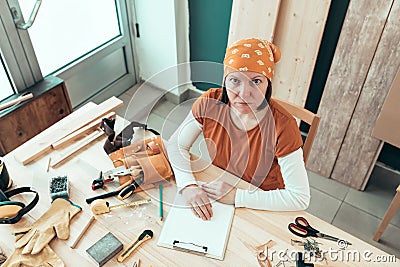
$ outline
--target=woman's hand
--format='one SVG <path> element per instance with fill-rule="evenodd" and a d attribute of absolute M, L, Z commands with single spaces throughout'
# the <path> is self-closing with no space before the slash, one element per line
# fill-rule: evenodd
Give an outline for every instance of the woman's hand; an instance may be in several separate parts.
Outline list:
<path fill-rule="evenodd" d="M 196 185 L 190 185 L 182 189 L 182 195 L 188 205 L 190 205 L 194 214 L 198 217 L 203 219 L 204 220 L 210 220 L 213 215 L 212 210 L 212 206 L 210 202 L 210 200 L 205 191 L 204 191 Z"/>
<path fill-rule="evenodd" d="M 220 181 L 213 181 L 215 182 L 207 183 L 202 185 L 202 189 L 206 192 L 209 197 L 222 203 L 229 204 L 234 204 L 235 202 L 235 197 L 237 189 L 231 185 L 227 183 Z"/>

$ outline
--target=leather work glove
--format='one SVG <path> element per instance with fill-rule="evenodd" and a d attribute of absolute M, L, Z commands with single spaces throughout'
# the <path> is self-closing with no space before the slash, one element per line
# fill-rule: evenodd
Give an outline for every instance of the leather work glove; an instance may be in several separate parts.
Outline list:
<path fill-rule="evenodd" d="M 64 240 L 69 238 L 69 225 L 71 218 L 81 211 L 81 207 L 74 204 L 70 201 L 63 198 L 57 198 L 52 203 L 48 211 L 43 214 L 39 219 L 30 226 L 14 230 L 13 233 L 16 237 L 16 248 L 21 248 L 24 247 L 21 254 L 38 254 L 57 234 L 57 237 Z"/>
<path fill-rule="evenodd" d="M 22 266 L 23 267 L 27 266 L 32 267 L 40 266 L 53 267 L 58 267 L 65 266 L 63 262 L 53 250 L 47 245 L 45 245 L 41 252 L 35 255 L 29 254 L 22 254 L 22 248 L 16 248 L 14 252 L 1 266 L 4 267 L 18 267 Z"/>

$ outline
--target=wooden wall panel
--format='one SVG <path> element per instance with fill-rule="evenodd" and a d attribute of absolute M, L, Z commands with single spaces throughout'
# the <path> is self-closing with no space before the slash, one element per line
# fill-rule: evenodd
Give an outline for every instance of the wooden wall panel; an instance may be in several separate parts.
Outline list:
<path fill-rule="evenodd" d="M 343 24 L 342 31 L 339 39 L 319 108 L 318 113 L 321 117 L 321 122 L 310 155 L 307 166 L 311 170 L 325 177 L 331 177 L 332 172 L 344 139 L 356 105 L 363 87 L 382 33 L 392 2 L 393 1 L 381 0 L 372 1 L 366 0 L 352 0 L 349 5 L 345 20 Z M 368 111 L 376 113 L 376 109 Z"/>
<path fill-rule="evenodd" d="M 275 32 L 274 42 L 278 45 L 282 52 L 282 57 L 280 61 L 276 66 L 275 73 L 273 80 L 273 96 L 283 99 L 301 106 L 304 106 L 307 97 L 310 84 L 324 29 L 330 5 L 331 0 L 307 1 L 282 0 Z"/>
<path fill-rule="evenodd" d="M 238 40 L 245 38 L 258 37 L 269 41 L 273 40 L 275 25 L 281 0 L 255 0 L 251 1 L 247 0 L 233 0 L 229 33 L 228 42 L 228 46 Z"/>
<path fill-rule="evenodd" d="M 400 43 L 400 33 L 399 29 L 400 21 L 400 0 L 395 0 L 392 7 L 372 62 L 358 101 L 352 117 L 343 143 L 331 176 L 334 179 L 358 189 L 364 189 L 365 183 L 364 181 L 368 180 L 370 166 L 374 166 L 378 154 L 381 141 L 375 138 L 371 135 L 373 129 L 387 94 L 395 77 L 400 64 L 400 50 L 398 46 Z"/>

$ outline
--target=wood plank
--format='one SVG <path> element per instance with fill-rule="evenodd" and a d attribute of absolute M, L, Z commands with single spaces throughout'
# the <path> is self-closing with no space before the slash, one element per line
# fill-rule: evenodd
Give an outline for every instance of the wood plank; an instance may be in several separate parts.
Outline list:
<path fill-rule="evenodd" d="M 60 149 L 69 145 L 75 140 L 85 135 L 86 133 L 99 127 L 101 123 L 103 118 L 107 118 L 109 119 L 114 117 L 115 119 L 116 113 L 114 112 L 110 112 L 101 118 L 97 119 L 83 127 L 74 132 L 55 142 L 51 144 L 52 148 L 56 150 Z"/>
<path fill-rule="evenodd" d="M 111 98 L 92 108 L 86 112 L 77 117 L 73 119 L 72 118 L 61 127 L 63 128 L 54 129 L 35 143 L 31 143 L 29 146 L 25 147 L 25 150 L 15 154 L 15 158 L 23 164 L 25 165 L 43 156 L 48 153 L 51 149 L 51 144 L 59 140 L 69 134 L 75 131 L 94 120 L 103 116 L 111 111 L 117 109 L 123 105 L 123 102 L 119 99 L 115 97 L 111 97 Z"/>
<path fill-rule="evenodd" d="M 53 133 L 60 131 L 69 123 L 72 121 L 78 120 L 80 117 L 89 111 L 97 105 L 93 102 L 89 102 L 76 111 L 70 114 L 58 123 L 46 129 L 38 135 L 34 137 L 16 149 L 15 149 L 13 154 L 17 161 L 21 162 L 21 158 L 25 155 L 25 151 L 29 151 L 33 147 L 38 147 L 42 149 L 43 153 L 47 153 L 51 151 L 51 146 L 49 146 L 47 142 L 43 143 L 43 136 L 49 136 Z"/>
<path fill-rule="evenodd" d="M 71 147 L 60 153 L 60 157 L 55 159 L 51 161 L 50 165 L 53 169 L 54 168 L 65 162 L 67 159 L 92 142 L 103 135 L 105 133 L 101 130 L 95 130 L 81 140 L 75 143 L 75 145 Z"/>
<path fill-rule="evenodd" d="M 307 167 L 311 170 L 325 177 L 331 177 L 332 172 L 340 150 L 348 127 L 367 75 L 389 12 L 392 1 L 380 0 L 374 1 L 354 0 L 350 2 L 332 63 L 320 104 L 318 112 L 321 118 L 320 126 L 313 145 Z"/>
<path fill-rule="evenodd" d="M 326 21 L 330 5 L 331 0 L 315 1 L 302 1 L 282 0 L 275 32 L 274 43 L 281 49 L 282 57 L 280 61 L 276 64 L 275 73 L 273 80 L 273 96 L 285 100 L 303 107 L 305 103 L 314 68 Z"/>
<path fill-rule="evenodd" d="M 399 49 L 387 49 L 390 48 L 397 48 L 400 41 L 399 21 L 400 15 L 400 1 L 394 1 L 384 29 L 359 98 L 347 131 L 331 177 L 336 180 L 349 185 L 356 189 L 362 189 L 362 186 L 369 177 L 367 174 L 371 166 L 375 165 L 377 152 L 382 141 L 371 136 L 372 131 L 379 114 L 392 83 L 400 66 L 400 53 Z"/>
<path fill-rule="evenodd" d="M 238 40 L 245 38 L 258 37 L 272 42 L 274 36 L 275 26 L 279 11 L 279 8 L 281 0 L 271 0 L 267 1 L 263 0 L 255 0 L 251 1 L 245 0 L 233 0 L 232 6 L 230 26 L 228 40 L 228 46 Z"/>

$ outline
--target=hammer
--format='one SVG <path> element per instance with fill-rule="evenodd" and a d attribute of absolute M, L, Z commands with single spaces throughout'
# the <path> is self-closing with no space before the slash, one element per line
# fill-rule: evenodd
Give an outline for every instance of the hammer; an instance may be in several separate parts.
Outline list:
<path fill-rule="evenodd" d="M 126 187 L 131 183 L 131 181 L 127 181 L 127 182 L 123 184 L 119 187 L 116 190 L 99 195 L 89 198 L 86 199 L 86 203 L 89 204 L 95 200 L 99 199 L 103 199 L 109 197 L 115 196 L 117 195 Z"/>

